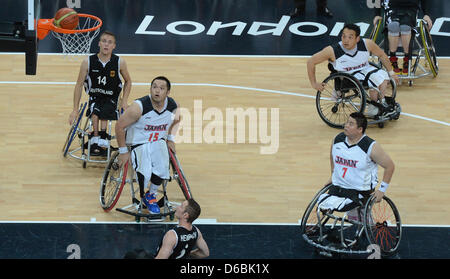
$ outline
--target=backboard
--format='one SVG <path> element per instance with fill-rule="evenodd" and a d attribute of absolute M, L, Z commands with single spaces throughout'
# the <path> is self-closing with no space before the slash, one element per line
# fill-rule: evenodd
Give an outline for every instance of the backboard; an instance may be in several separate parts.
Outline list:
<path fill-rule="evenodd" d="M 18 7 L 23 4 L 23 7 L 19 16 L 9 18 L 9 21 L 0 21 L 0 52 L 25 52 L 25 73 L 28 75 L 36 75 L 37 57 L 37 48 L 36 23 L 40 16 L 41 0 L 26 0 L 27 3 L 18 3 Z M 10 10 L 6 9 L 4 11 L 8 12 Z"/>

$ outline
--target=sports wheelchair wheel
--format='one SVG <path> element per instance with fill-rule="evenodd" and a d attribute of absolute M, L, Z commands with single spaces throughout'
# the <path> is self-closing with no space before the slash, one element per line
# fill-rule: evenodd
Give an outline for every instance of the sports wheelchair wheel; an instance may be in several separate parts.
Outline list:
<path fill-rule="evenodd" d="M 320 242 L 320 231 L 321 229 L 319 224 L 324 223 L 320 219 L 320 223 L 316 213 L 317 211 L 317 201 L 320 196 L 328 191 L 332 184 L 328 184 L 319 191 L 315 196 L 308 206 L 303 215 L 301 221 L 301 234 L 306 241 Z"/>
<path fill-rule="evenodd" d="M 383 31 L 385 27 L 385 16 L 383 13 L 382 19 L 379 20 L 372 30 L 369 36 L 369 39 L 374 41 L 376 44 L 380 45 L 384 39 L 382 35 Z"/>
<path fill-rule="evenodd" d="M 78 112 L 77 116 L 74 121 L 72 125 L 71 124 L 71 128 L 69 131 L 68 136 L 62 150 L 63 152 L 63 156 L 66 157 L 71 144 L 72 143 L 76 133 L 77 133 L 79 124 L 80 124 L 82 118 L 87 105 L 87 102 L 85 102 L 80 108 Z"/>
<path fill-rule="evenodd" d="M 174 154 L 170 148 L 168 148 L 169 152 L 169 157 L 171 168 L 172 173 L 171 177 L 175 179 L 177 182 L 186 200 L 192 198 L 192 194 L 188 183 L 180 164 L 178 159 L 175 153 Z"/>
<path fill-rule="evenodd" d="M 366 104 L 366 94 L 360 82 L 350 74 L 336 72 L 338 73 L 333 73 L 323 81 L 324 85 L 324 90 L 317 92 L 316 99 L 316 107 L 320 117 L 329 126 L 336 128 L 343 128 L 350 114 L 354 112 L 364 112 Z"/>
<path fill-rule="evenodd" d="M 386 257 L 391 256 L 397 252 L 401 240 L 402 230 L 401 222 L 399 213 L 394 203 L 388 197 L 384 196 L 382 201 L 378 203 L 375 203 L 374 198 L 369 199 L 365 206 L 364 215 L 365 220 L 364 225 L 367 238 L 371 244 L 378 245 L 382 256 Z"/>
<path fill-rule="evenodd" d="M 435 48 L 433 44 L 432 38 L 429 32 L 428 27 L 425 21 L 421 20 L 419 24 L 419 27 L 421 39 L 423 46 L 426 58 L 430 69 L 435 78 L 438 74 L 438 63 Z"/>
<path fill-rule="evenodd" d="M 385 195 L 380 203 L 375 203 L 373 195 L 362 199 L 363 204 L 356 208 L 357 216 L 349 217 L 349 212 L 341 212 L 337 210 L 324 210 L 318 208 L 318 200 L 321 195 L 328 192 L 332 185 L 330 184 L 324 187 L 316 194 L 304 213 L 301 220 L 301 235 L 305 242 L 314 247 L 320 254 L 328 256 L 339 255 L 369 256 L 373 255 L 369 248 L 375 248 L 379 253 L 379 257 L 389 257 L 396 253 L 400 244 L 402 230 L 399 212 L 392 201 Z"/>
<path fill-rule="evenodd" d="M 111 156 L 110 160 L 104 172 L 102 179 L 100 193 L 100 203 L 102 207 L 105 211 L 110 211 L 116 204 L 126 183 L 128 168 L 128 161 L 122 166 L 119 165 L 118 159 L 119 153 L 115 151 Z"/>

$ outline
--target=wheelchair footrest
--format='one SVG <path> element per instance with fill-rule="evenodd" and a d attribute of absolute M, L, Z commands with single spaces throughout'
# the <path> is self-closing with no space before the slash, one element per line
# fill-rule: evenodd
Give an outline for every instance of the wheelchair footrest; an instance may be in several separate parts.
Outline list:
<path fill-rule="evenodd" d="M 131 208 L 137 209 L 135 208 L 139 206 L 135 204 L 135 206 L 132 205 L 127 207 L 123 208 L 116 208 L 117 211 L 136 217 L 142 218 L 146 218 L 149 220 L 163 220 L 168 216 L 173 216 L 175 212 L 174 210 L 170 209 L 167 212 L 156 214 L 145 213 L 134 210 L 130 210 L 126 209 L 125 208 Z"/>

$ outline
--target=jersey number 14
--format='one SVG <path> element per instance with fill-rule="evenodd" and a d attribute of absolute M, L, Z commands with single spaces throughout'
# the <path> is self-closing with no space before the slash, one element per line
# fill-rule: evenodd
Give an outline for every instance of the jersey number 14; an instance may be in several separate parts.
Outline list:
<path fill-rule="evenodd" d="M 101 84 L 106 85 L 106 76 L 101 77 L 103 76 L 99 76 L 97 77 L 98 81 L 98 84 Z"/>

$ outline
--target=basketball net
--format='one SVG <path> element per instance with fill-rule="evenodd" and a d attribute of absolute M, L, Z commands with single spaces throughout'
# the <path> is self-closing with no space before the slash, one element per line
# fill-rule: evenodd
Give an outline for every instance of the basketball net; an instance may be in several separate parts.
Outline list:
<path fill-rule="evenodd" d="M 62 53 L 68 55 L 83 55 L 90 54 L 90 50 L 91 44 L 94 39 L 99 33 L 102 23 L 101 19 L 95 16 L 86 14 L 78 14 L 79 18 L 79 24 L 75 30 L 59 28 L 53 24 L 54 19 L 39 19 L 37 28 L 39 41 L 46 37 L 49 32 L 51 32 L 55 38 L 59 40 L 62 46 Z"/>

